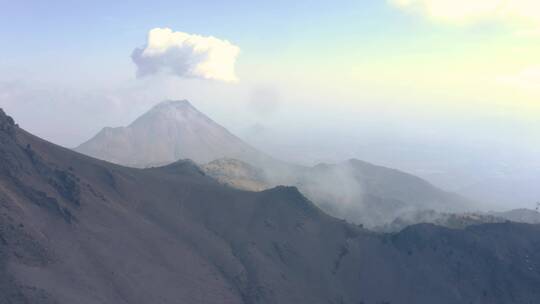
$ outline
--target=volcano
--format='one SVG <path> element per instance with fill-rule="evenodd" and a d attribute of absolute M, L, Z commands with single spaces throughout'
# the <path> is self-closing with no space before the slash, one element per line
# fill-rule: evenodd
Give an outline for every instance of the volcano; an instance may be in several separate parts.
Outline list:
<path fill-rule="evenodd" d="M 105 128 L 92 138 L 79 146 L 74 150 L 90 156 L 119 164 L 136 167 L 144 167 L 168 164 L 181 159 L 190 159 L 198 163 L 204 163 L 225 157 L 253 161 L 258 161 L 267 157 L 250 146 L 198 110 L 187 100 L 167 101 L 158 104 L 138 118 L 127 127 Z"/>

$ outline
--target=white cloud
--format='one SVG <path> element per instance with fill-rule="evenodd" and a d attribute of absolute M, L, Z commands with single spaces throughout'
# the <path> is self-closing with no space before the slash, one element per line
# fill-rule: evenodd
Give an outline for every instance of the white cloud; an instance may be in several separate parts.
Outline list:
<path fill-rule="evenodd" d="M 435 20 L 452 23 L 463 24 L 467 24 L 485 21 L 498 21 L 520 27 L 520 31 L 526 31 L 528 27 L 537 28 L 540 24 L 540 1 L 536 0 L 388 0 L 399 7 L 421 13 Z"/>
<path fill-rule="evenodd" d="M 146 45 L 133 51 L 132 58 L 133 62 L 137 65 L 137 76 L 140 77 L 162 72 L 169 73 L 184 78 L 197 78 L 233 82 L 238 80 L 235 71 L 235 63 L 240 51 L 240 48 L 226 40 L 222 40 L 211 36 L 207 37 L 198 35 L 194 35 L 182 32 L 174 32 L 168 28 L 155 28 L 149 31 Z"/>

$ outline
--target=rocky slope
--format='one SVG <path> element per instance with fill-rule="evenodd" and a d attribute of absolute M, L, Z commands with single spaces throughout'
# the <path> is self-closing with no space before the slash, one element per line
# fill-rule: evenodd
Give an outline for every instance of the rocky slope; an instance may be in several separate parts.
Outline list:
<path fill-rule="evenodd" d="M 490 303 L 538 303 L 540 299 L 540 226 L 508 223 L 475 226 L 462 230 L 452 230 L 431 225 L 415 225 L 395 234 L 375 234 L 326 215 L 292 187 L 280 187 L 257 193 L 237 190 L 222 185 L 207 176 L 190 161 L 181 161 L 164 167 L 147 169 L 126 168 L 90 158 L 39 139 L 17 127 L 11 118 L 0 112 L 0 303 L 339 303 Z"/>
<path fill-rule="evenodd" d="M 201 168 L 205 173 L 222 183 L 238 189 L 250 191 L 260 191 L 269 189 L 275 186 L 268 179 L 263 169 L 261 169 L 247 163 L 234 159 L 221 158 L 205 164 Z"/>
<path fill-rule="evenodd" d="M 203 166 L 203 170 L 209 175 L 224 183 L 238 188 L 256 191 L 269 188 L 278 185 L 290 185 L 295 186 L 306 196 L 326 212 L 336 217 L 345 219 L 351 222 L 372 227 L 383 225 L 392 221 L 396 218 L 410 213 L 425 210 L 436 210 L 440 212 L 460 212 L 474 208 L 475 203 L 455 194 L 443 191 L 415 176 L 396 170 L 374 165 L 358 160 L 351 160 L 338 164 L 320 164 L 314 167 L 292 166 L 264 166 L 263 170 L 238 160 L 226 159 L 220 159 Z"/>

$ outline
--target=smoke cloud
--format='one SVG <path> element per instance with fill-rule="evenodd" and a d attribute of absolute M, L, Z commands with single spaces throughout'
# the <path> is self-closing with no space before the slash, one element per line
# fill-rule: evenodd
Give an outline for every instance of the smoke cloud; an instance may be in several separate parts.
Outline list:
<path fill-rule="evenodd" d="M 174 32 L 168 28 L 153 28 L 148 34 L 146 45 L 134 50 L 131 57 L 137 68 L 137 78 L 159 73 L 168 73 L 183 78 L 194 78 L 223 81 L 226 82 L 234 82 L 238 80 L 235 71 L 235 63 L 240 51 L 240 48 L 226 40 L 222 40 L 211 36 L 208 37 L 180 32 Z"/>

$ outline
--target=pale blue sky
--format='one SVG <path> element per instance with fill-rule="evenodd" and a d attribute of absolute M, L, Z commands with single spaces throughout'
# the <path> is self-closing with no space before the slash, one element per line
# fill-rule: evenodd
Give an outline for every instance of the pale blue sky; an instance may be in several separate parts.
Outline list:
<path fill-rule="evenodd" d="M 407 35 L 414 31 L 418 19 L 407 17 L 383 1 L 324 1 L 274 1 L 264 2 L 240 1 L 132 1 L 128 4 L 115 1 L 3 1 L 0 22 L 0 34 L 3 40 L 1 66 L 29 70 L 34 73 L 55 74 L 55 67 L 60 60 L 63 69 L 69 67 L 109 72 L 113 75 L 131 73 L 129 56 L 134 47 L 142 44 L 148 30 L 157 27 L 167 27 L 184 32 L 215 36 L 224 39 L 228 39 L 242 48 L 241 60 L 249 62 L 275 56 L 282 56 L 292 49 L 296 53 L 312 56 L 334 55 L 337 43 L 340 48 L 377 43 L 385 37 Z"/>

